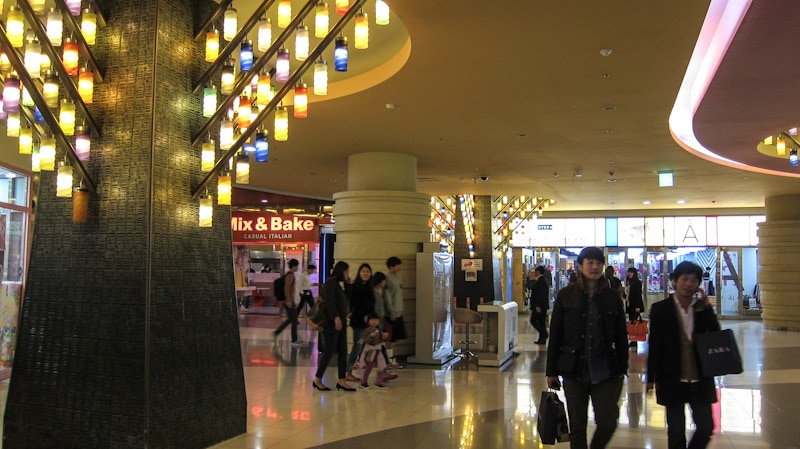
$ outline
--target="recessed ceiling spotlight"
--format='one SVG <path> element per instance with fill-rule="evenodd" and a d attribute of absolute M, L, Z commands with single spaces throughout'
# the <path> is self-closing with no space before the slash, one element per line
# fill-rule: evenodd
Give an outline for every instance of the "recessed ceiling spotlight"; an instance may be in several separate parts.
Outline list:
<path fill-rule="evenodd" d="M 392 103 L 386 103 L 385 105 L 386 109 L 391 110 L 395 109 L 396 108 L 396 104 Z"/>
<path fill-rule="evenodd" d="M 263 203 L 267 203 L 270 201 L 267 199 L 261 199 L 261 202 Z"/>
<path fill-rule="evenodd" d="M 573 176 L 576 178 L 582 178 L 583 176 L 583 175 L 580 171 L 576 171 Z"/>
<path fill-rule="evenodd" d="M 683 199 L 679 199 L 677 202 L 677 204 L 684 204 L 687 202 Z"/>
<path fill-rule="evenodd" d="M 642 204 L 645 205 L 650 205 L 651 203 L 651 201 L 649 200 L 644 200 Z"/>
<path fill-rule="evenodd" d="M 607 57 L 611 55 L 613 52 L 613 50 L 609 48 L 604 48 L 606 49 L 602 49 L 598 52 L 604 57 Z"/>

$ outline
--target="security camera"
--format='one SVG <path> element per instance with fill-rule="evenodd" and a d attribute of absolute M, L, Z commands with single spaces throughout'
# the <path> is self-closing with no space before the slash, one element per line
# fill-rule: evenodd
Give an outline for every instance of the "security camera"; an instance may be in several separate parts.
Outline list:
<path fill-rule="evenodd" d="M 489 178 L 489 176 L 484 175 L 479 178 L 483 181 L 487 181 Z"/>

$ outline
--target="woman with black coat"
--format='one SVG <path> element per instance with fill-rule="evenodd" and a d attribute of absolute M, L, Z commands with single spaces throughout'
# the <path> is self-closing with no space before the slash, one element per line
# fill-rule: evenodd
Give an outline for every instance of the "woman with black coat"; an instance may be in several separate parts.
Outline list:
<path fill-rule="evenodd" d="M 643 311 L 644 313 L 643 290 L 643 286 L 639 276 L 638 269 L 631 267 L 627 269 L 626 278 L 625 294 L 626 306 L 629 321 L 639 320 Z M 637 342 L 632 340 L 629 344 L 630 347 L 637 347 Z"/>
<path fill-rule="evenodd" d="M 324 347 L 312 385 L 314 389 L 324 391 L 331 391 L 323 382 L 322 379 L 334 352 L 338 352 L 337 366 L 338 370 L 338 381 L 336 385 L 336 390 L 357 391 L 346 383 L 347 333 L 345 324 L 349 311 L 347 295 L 347 285 L 350 281 L 349 272 L 349 266 L 346 262 L 340 261 L 335 264 L 331 275 L 322 287 L 321 295 L 326 305 L 326 310 L 329 320 L 329 324 L 323 331 L 323 340 Z"/>
<path fill-rule="evenodd" d="M 371 312 L 375 312 L 375 305 L 376 301 L 374 291 L 372 279 L 372 270 L 370 264 L 364 263 L 359 266 L 358 273 L 351 287 L 350 298 L 350 324 L 353 334 L 353 345 L 347 361 L 346 380 L 354 382 L 362 380 L 352 374 L 353 366 L 360 356 L 363 347 L 362 336 L 364 331 L 368 326 L 368 316 Z"/>

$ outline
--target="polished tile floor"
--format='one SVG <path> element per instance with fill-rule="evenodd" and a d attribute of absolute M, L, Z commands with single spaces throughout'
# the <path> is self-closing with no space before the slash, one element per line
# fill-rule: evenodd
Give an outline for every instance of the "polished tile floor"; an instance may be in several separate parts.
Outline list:
<path fill-rule="evenodd" d="M 535 431 L 538 399 L 544 386 L 545 347 L 533 344 L 535 335 L 525 316 L 520 316 L 520 354 L 500 370 L 456 362 L 446 367 L 406 366 L 386 390 L 368 389 L 352 393 L 332 391 L 323 393 L 312 390 L 311 379 L 315 370 L 316 346 L 312 343 L 296 348 L 289 344 L 287 330 L 274 345 L 270 333 L 278 324 L 278 317 L 241 315 L 240 324 L 248 403 L 248 433 L 216 445 L 214 449 L 276 448 L 285 449 L 318 447 L 323 448 L 437 449 L 456 448 L 537 448 L 541 446 Z M 758 321 L 726 321 L 722 325 L 735 330 L 746 368 L 744 374 L 718 378 L 720 401 L 714 410 L 718 429 L 709 448 L 800 448 L 800 333 L 768 330 Z M 616 448 L 667 448 L 663 408 L 655 403 L 655 396 L 644 392 L 643 375 L 647 348 L 641 343 L 637 352 L 631 352 L 631 368 L 621 400 L 620 425 L 609 447 Z M 300 340 L 315 342 L 315 333 L 300 325 Z M 335 385 L 336 367 L 330 367 L 326 374 L 326 384 Z"/>

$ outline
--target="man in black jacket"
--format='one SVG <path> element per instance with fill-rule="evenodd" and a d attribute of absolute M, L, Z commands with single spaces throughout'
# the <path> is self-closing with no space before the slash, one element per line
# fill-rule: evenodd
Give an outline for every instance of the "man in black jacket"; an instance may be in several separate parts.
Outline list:
<path fill-rule="evenodd" d="M 670 276 L 675 290 L 674 294 L 654 304 L 649 315 L 650 327 L 647 380 L 648 391 L 655 386 L 657 403 L 665 406 L 669 449 L 687 449 L 687 442 L 685 432 L 685 405 L 689 403 L 696 429 L 688 445 L 688 449 L 704 449 L 708 445 L 714 429 L 711 404 L 718 401 L 713 377 L 705 377 L 700 374 L 699 361 L 693 343 L 693 336 L 699 333 L 720 330 L 720 326 L 703 290 L 700 288 L 703 272 L 701 267 L 691 262 L 680 262 Z"/>
<path fill-rule="evenodd" d="M 591 449 L 601 449 L 606 447 L 615 432 L 619 415 L 619 400 L 628 363 L 626 319 L 619 293 L 611 289 L 603 277 L 604 254 L 600 248 L 586 247 L 580 253 L 577 260 L 580 275 L 578 281 L 560 290 L 556 299 L 551 319 L 550 336 L 546 369 L 547 383 L 550 388 L 560 389 L 561 385 L 558 376 L 563 378 L 570 425 L 570 449 L 587 449 L 588 402 L 591 397 L 597 427 L 591 442 Z"/>
<path fill-rule="evenodd" d="M 539 337 L 535 344 L 545 344 L 548 337 L 548 333 L 546 324 L 547 318 L 547 312 L 549 308 L 549 286 L 544 275 L 547 270 L 542 266 L 537 266 L 533 273 L 534 281 L 531 291 L 531 314 L 530 321 L 532 325 L 539 333 Z"/>

